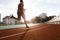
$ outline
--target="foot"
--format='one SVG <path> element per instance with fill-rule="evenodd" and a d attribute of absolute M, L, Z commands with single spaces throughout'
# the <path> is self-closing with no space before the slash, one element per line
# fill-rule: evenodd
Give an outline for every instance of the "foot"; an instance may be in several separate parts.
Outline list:
<path fill-rule="evenodd" d="M 28 25 L 27 27 L 26 25 L 26 31 L 30 30 L 29 29 Z"/>
<path fill-rule="evenodd" d="M 29 28 L 29 26 L 26 26 L 26 28 Z"/>

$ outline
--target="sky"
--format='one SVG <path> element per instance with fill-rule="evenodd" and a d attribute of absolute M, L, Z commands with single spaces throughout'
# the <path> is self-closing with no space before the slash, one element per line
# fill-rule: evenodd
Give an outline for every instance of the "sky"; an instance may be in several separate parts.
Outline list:
<path fill-rule="evenodd" d="M 23 0 L 24 2 L 24 7 L 26 10 L 25 11 L 26 19 L 29 20 L 33 17 L 37 16 L 43 13 L 47 13 L 48 16 L 53 15 L 59 15 L 60 13 L 60 0 Z M 20 1 L 21 0 L 0 0 L 0 13 L 2 18 L 5 18 L 3 17 L 8 16 L 12 14 L 16 17 L 17 17 L 17 8 Z"/>

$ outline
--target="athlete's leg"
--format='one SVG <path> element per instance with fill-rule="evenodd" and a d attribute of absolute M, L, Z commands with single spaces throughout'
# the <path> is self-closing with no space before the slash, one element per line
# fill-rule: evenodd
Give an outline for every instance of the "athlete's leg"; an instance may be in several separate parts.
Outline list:
<path fill-rule="evenodd" d="M 26 21 L 25 15 L 23 14 L 22 16 L 24 20 L 25 25 L 26 23 L 26 28 L 29 28 Z"/>

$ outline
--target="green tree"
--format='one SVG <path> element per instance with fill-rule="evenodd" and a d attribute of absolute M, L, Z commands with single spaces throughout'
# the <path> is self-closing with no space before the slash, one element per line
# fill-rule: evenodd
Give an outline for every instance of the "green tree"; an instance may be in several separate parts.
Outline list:
<path fill-rule="evenodd" d="M 50 17 L 47 16 L 46 18 L 42 18 L 41 21 L 41 22 L 45 22 L 50 20 L 56 16 L 48 16 Z"/>
<path fill-rule="evenodd" d="M 46 16 L 46 18 L 42 18 L 38 16 L 36 16 L 35 19 L 36 22 L 38 23 L 42 22 L 40 23 L 46 22 L 50 20 L 56 16 Z"/>

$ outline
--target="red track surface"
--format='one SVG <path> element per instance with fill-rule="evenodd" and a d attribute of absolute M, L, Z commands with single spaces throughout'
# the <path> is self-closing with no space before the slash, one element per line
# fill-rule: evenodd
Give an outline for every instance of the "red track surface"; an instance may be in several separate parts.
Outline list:
<path fill-rule="evenodd" d="M 26 28 L 18 28 L 5 30 L 0 30 L 0 40 L 60 40 L 60 25 L 50 24 L 40 24 L 36 25 L 32 27 L 30 27 L 29 31 L 26 31 Z"/>

